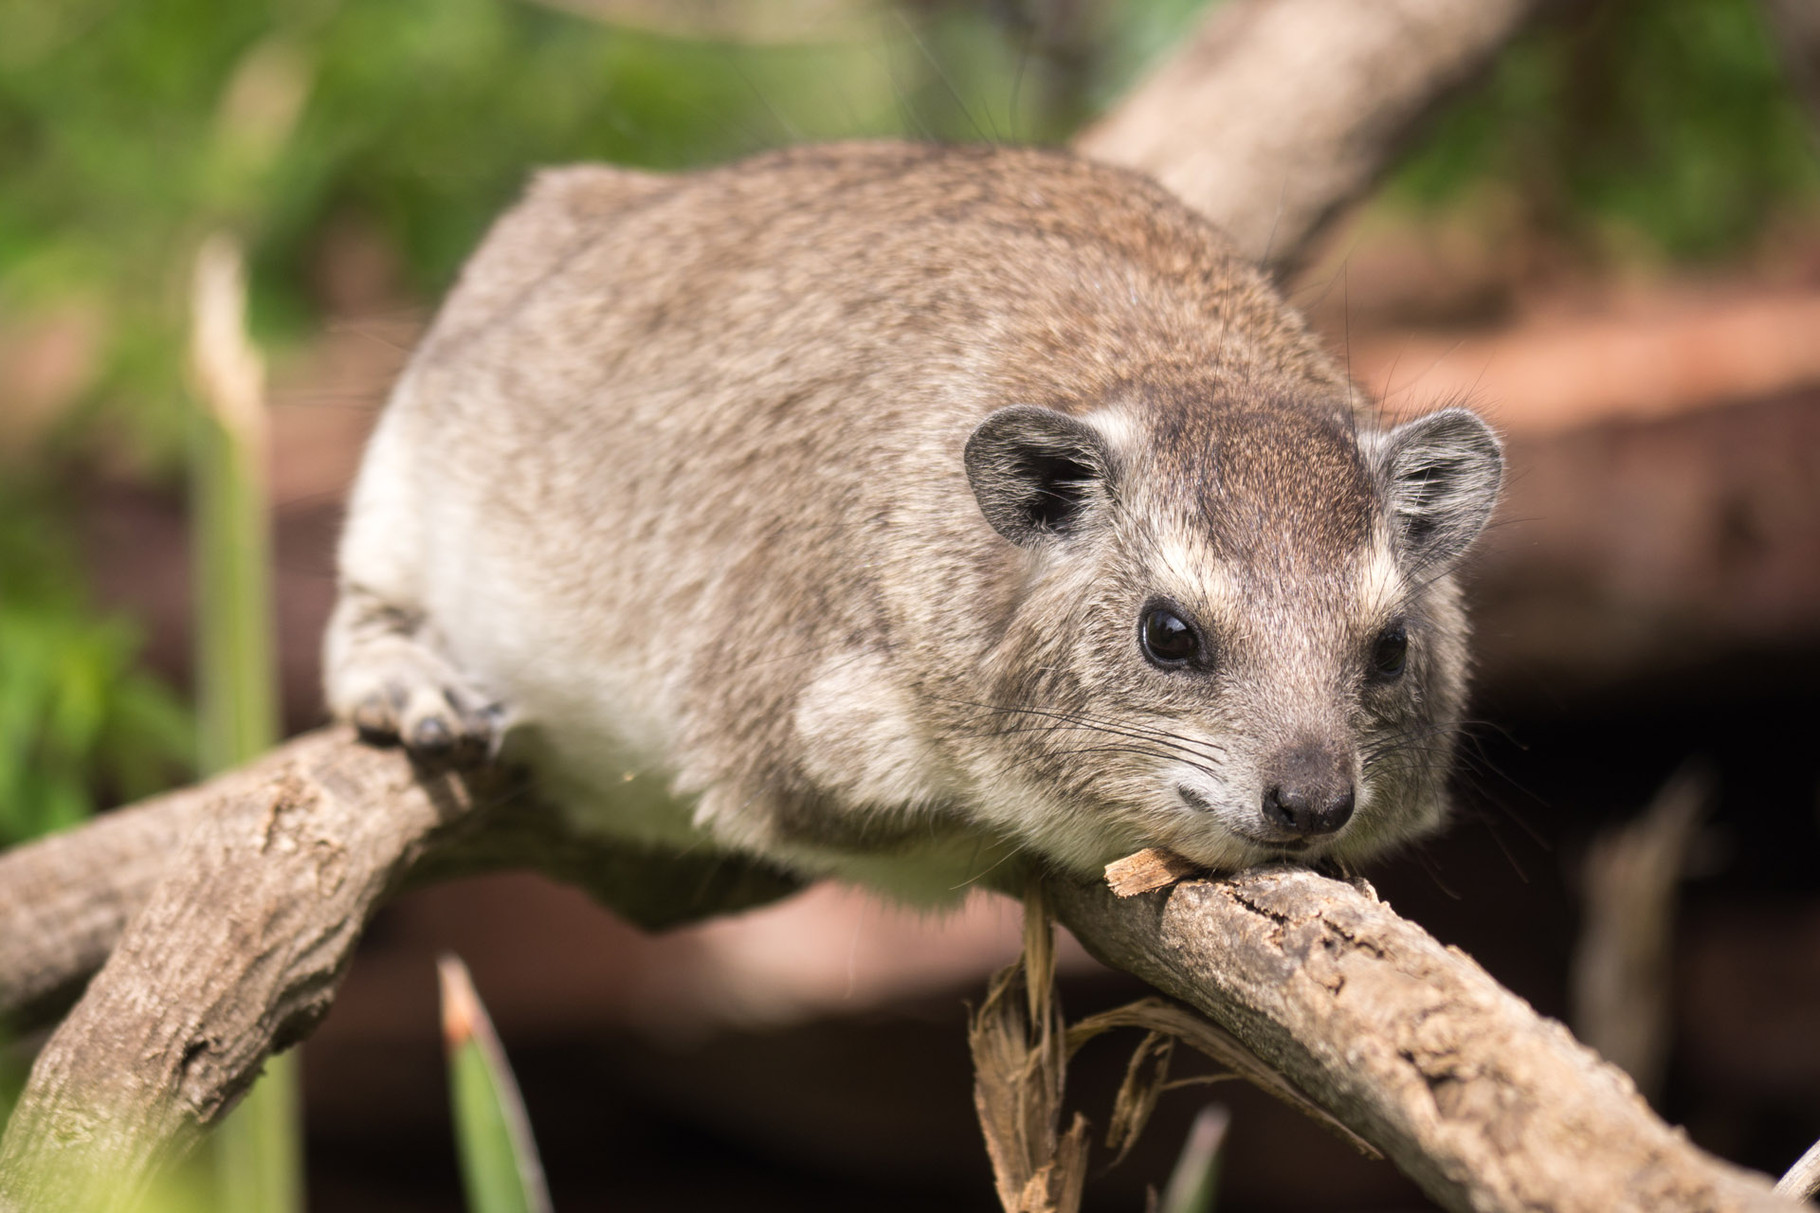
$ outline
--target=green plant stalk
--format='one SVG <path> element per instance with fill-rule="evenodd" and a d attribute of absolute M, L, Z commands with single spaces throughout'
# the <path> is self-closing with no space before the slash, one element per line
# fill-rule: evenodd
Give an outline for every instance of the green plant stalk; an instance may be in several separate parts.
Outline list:
<path fill-rule="evenodd" d="M 444 1037 L 449 1061 L 452 1112 L 469 1213 L 550 1213 L 550 1202 L 540 1162 L 517 1085 L 494 1030 L 463 963 L 451 956 L 439 962 Z"/>
<path fill-rule="evenodd" d="M 204 776 L 244 763 L 275 745 L 279 732 L 267 505 L 264 499 L 264 478 L 257 466 L 264 458 L 263 450 L 248 450 L 216 417 L 204 414 L 196 417 L 193 523 L 198 660 L 199 762 Z"/>
<path fill-rule="evenodd" d="M 268 511 L 262 468 L 265 452 L 256 436 L 232 431 L 217 415 L 197 410 L 192 447 L 193 537 L 200 766 L 205 776 L 248 760 L 274 745 L 279 733 Z M 297 1051 L 269 1059 L 264 1075 L 213 1137 L 219 1207 L 228 1213 L 303 1213 L 301 1097 Z"/>
<path fill-rule="evenodd" d="M 1208 1105 L 1197 1114 L 1161 1201 L 1161 1213 L 1212 1213 L 1216 1203 L 1219 1173 L 1219 1156 L 1231 1116 L 1223 1105 Z"/>
<path fill-rule="evenodd" d="M 224 1121 L 215 1137 L 217 1204 L 224 1213 L 302 1213 L 304 1202 L 300 1052 L 296 1049 L 268 1059 L 262 1077 Z"/>
<path fill-rule="evenodd" d="M 452 1105 L 468 1209 L 475 1213 L 529 1213 L 532 1207 L 526 1198 L 506 1120 L 499 1106 L 498 1085 L 483 1049 L 472 1039 L 454 1048 L 449 1059 Z"/>

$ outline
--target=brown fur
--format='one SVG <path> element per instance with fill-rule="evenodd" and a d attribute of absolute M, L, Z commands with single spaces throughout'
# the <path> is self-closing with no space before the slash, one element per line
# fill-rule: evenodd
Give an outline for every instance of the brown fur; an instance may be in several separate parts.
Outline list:
<path fill-rule="evenodd" d="M 1464 685 L 1464 626 L 1444 564 L 1417 580 L 1401 521 L 1397 437 L 1360 436 L 1345 381 L 1297 319 L 1209 225 L 1144 179 L 1046 151 L 882 145 L 808 147 L 676 179 L 588 167 L 544 173 L 472 260 L 388 408 L 356 493 L 343 554 L 343 599 L 328 641 L 329 699 L 338 713 L 426 747 L 501 730 L 577 811 L 631 837 L 754 849 L 789 864 L 891 883 L 909 851 L 940 855 L 938 884 L 1022 847 L 1083 868 L 1152 842 L 1227 865 L 1271 854 L 1275 844 L 1234 835 L 1228 816 L 1187 811 L 1157 764 L 1182 758 L 1249 797 L 1271 755 L 1305 734 L 1340 740 L 1363 782 L 1358 822 L 1311 850 L 1356 854 L 1433 826 Z M 989 525 L 962 464 L 970 433 L 994 410 L 1023 403 L 1070 415 L 1101 437 L 1078 531 L 1009 542 Z M 1135 646 L 1139 607 L 1159 592 L 1204 620 L 1221 660 L 1203 675 L 1153 669 Z M 1410 674 L 1393 694 L 1360 681 L 1360 657 L 1392 616 L 1410 619 Z M 613 782 L 652 769 L 673 780 L 677 810 L 615 810 Z"/>

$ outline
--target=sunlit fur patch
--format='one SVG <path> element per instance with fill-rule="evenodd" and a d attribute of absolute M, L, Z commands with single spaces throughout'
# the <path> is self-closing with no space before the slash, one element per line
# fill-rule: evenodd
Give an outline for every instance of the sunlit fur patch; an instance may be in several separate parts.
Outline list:
<path fill-rule="evenodd" d="M 1081 419 L 1094 426 L 1103 436 L 1110 450 L 1117 456 L 1126 455 L 1138 449 L 1143 440 L 1141 427 L 1132 416 L 1128 405 L 1121 403 L 1095 409 L 1083 415 Z"/>
<path fill-rule="evenodd" d="M 1379 536 L 1359 553 L 1354 578 L 1355 598 L 1361 621 L 1372 627 L 1386 621 L 1399 610 L 1407 595 L 1407 581 L 1392 552 L 1386 537 Z"/>

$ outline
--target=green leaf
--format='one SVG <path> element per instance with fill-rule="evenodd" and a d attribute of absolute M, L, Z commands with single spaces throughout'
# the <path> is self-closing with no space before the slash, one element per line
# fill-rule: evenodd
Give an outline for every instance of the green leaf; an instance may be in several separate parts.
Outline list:
<path fill-rule="evenodd" d="M 75 544 L 59 520 L 65 505 L 25 471 L 9 480 L 0 476 L 0 847 L 80 822 L 100 800 L 147 795 L 170 785 L 182 772 L 193 743 L 189 716 L 171 690 L 138 665 L 139 633 L 128 620 L 96 611 L 85 591 L 73 555 Z"/>
<path fill-rule="evenodd" d="M 449 1059 L 453 1117 L 470 1213 L 550 1213 L 551 1207 L 541 1167 L 518 1088 L 491 1023 L 475 991 L 465 965 L 453 955 L 439 960 L 443 1028 Z"/>

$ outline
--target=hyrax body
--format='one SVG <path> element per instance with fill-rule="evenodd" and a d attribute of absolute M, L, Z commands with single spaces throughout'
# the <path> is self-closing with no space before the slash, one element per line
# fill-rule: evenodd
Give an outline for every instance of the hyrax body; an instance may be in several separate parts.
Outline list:
<path fill-rule="evenodd" d="M 1148 844 L 1226 869 L 1285 854 L 1354 860 L 1436 826 L 1464 692 L 1465 626 L 1450 572 L 1492 510 L 1501 468 L 1497 441 L 1474 415 L 1455 408 L 1380 433 L 1352 408 L 1350 387 L 1295 316 L 1212 227 L 1144 179 L 1049 152 L 859 144 L 782 152 L 720 170 L 666 179 L 596 166 L 546 172 L 485 240 L 399 384 L 365 456 L 341 553 L 341 596 L 327 639 L 328 697 L 336 714 L 420 750 L 498 745 L 533 764 L 545 793 L 601 829 L 646 843 L 752 852 L 806 874 L 845 874 L 911 897 L 946 897 L 1014 852 L 1084 871 Z"/>

